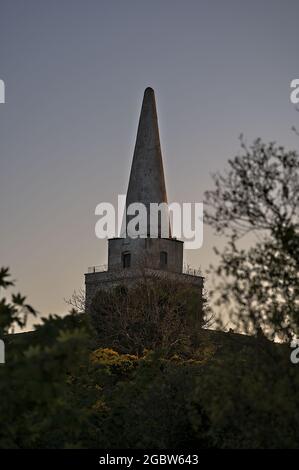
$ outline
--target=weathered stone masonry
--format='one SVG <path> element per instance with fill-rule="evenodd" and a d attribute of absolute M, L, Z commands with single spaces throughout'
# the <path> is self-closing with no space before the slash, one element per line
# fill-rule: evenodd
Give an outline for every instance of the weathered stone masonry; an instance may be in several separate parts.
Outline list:
<path fill-rule="evenodd" d="M 108 267 L 104 270 L 100 270 L 96 267 L 90 268 L 85 277 L 87 307 L 99 288 L 108 288 L 124 282 L 132 284 L 140 277 L 141 269 L 143 274 L 150 276 L 157 275 L 190 283 L 198 288 L 199 294 L 202 298 L 203 280 L 201 276 L 183 273 L 183 242 L 172 237 L 170 232 L 169 238 L 150 238 L 150 222 L 148 218 L 146 238 L 114 238 L 108 240 Z M 167 203 L 167 196 L 159 134 L 155 97 L 153 89 L 147 88 L 144 94 L 132 164 L 126 200 L 126 207 L 135 202 L 143 203 L 149 211 L 149 203 Z M 160 221 L 157 233 L 161 234 Z"/>

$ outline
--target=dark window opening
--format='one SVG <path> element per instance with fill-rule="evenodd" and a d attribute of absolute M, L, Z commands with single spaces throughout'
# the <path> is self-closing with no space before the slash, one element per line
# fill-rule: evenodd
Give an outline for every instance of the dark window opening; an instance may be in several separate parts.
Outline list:
<path fill-rule="evenodd" d="M 123 268 L 129 268 L 131 264 L 131 254 L 127 252 L 128 253 L 123 253 L 122 256 L 122 262 Z"/>
<path fill-rule="evenodd" d="M 161 252 L 160 253 L 160 266 L 163 267 L 167 266 L 168 259 L 168 255 L 167 252 L 163 251 Z"/>

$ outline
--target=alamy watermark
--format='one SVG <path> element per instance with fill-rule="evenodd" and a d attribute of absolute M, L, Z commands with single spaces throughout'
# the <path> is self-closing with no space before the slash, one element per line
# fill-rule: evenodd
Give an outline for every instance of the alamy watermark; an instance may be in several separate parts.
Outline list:
<path fill-rule="evenodd" d="M 5 345 L 4 341 L 0 339 L 0 364 L 4 364 L 5 362 Z"/>
<path fill-rule="evenodd" d="M 197 249 L 201 247 L 203 243 L 203 203 L 181 203 L 174 202 L 170 204 L 164 203 L 151 203 L 147 206 L 142 203 L 133 203 L 126 207 L 126 195 L 118 195 L 118 199 L 117 210 L 111 203 L 103 202 L 97 205 L 94 214 L 100 217 L 95 226 L 95 235 L 100 239 L 120 237 L 123 238 L 170 238 L 170 225 L 172 228 L 172 238 L 184 239 L 186 249 Z"/>
<path fill-rule="evenodd" d="M 290 101 L 294 104 L 298 104 L 299 102 L 299 79 L 293 79 L 290 84 L 290 87 L 293 89 L 290 94 Z"/>
<path fill-rule="evenodd" d="M 296 339 L 293 339 L 290 346 L 291 346 L 292 349 L 293 347 L 293 351 L 291 352 L 290 359 L 293 364 L 298 364 L 299 362 L 299 338 L 294 338 Z"/>
<path fill-rule="evenodd" d="M 4 81 L 0 79 L 0 104 L 4 104 L 5 102 L 5 85 Z"/>

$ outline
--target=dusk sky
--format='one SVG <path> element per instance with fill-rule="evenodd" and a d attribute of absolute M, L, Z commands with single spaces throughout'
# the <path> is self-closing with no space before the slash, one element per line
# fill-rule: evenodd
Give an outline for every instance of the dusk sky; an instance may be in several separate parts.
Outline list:
<path fill-rule="evenodd" d="M 144 88 L 151 86 L 155 89 L 166 180 L 169 201 L 202 202 L 204 191 L 212 187 L 211 173 L 225 168 L 227 160 L 239 152 L 238 135 L 243 132 L 248 143 L 258 136 L 266 141 L 274 140 L 290 149 L 299 149 L 299 138 L 291 129 L 292 125 L 299 125 L 299 114 L 289 100 L 291 79 L 299 78 L 299 0 L 217 0 L 153 0 L 149 1 L 81 0 L 0 0 L 0 79 L 4 80 L 6 88 L 6 104 L 0 104 L 0 208 L 1 220 L 0 243 L 0 266 L 9 266 L 19 289 L 43 315 L 68 311 L 64 299 L 70 297 L 74 289 L 82 287 L 88 266 L 107 263 L 107 243 L 96 238 L 94 228 L 97 218 L 93 213 L 97 204 L 104 201 L 115 202 L 117 195 L 126 193 Z M 211 247 L 224 242 L 212 236 L 211 229 L 205 229 L 203 248 L 185 252 L 185 261 L 195 267 L 201 266 L 204 273 L 210 262 L 215 260 Z"/>

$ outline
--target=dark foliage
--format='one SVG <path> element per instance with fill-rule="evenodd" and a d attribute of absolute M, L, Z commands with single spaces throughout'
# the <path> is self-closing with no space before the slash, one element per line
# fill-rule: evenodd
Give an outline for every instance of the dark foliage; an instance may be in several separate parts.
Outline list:
<path fill-rule="evenodd" d="M 218 174 L 214 176 L 215 188 L 206 193 L 206 221 L 214 227 L 216 231 L 229 237 L 229 242 L 222 253 L 216 252 L 220 255 L 219 264 L 214 271 L 221 278 L 214 291 L 217 305 L 222 308 L 221 312 L 229 315 L 232 322 L 242 331 L 253 333 L 261 331 L 269 337 L 290 340 L 294 335 L 298 335 L 299 299 L 299 286 L 298 277 L 299 253 L 299 158 L 296 152 L 288 152 L 272 143 L 266 145 L 258 138 L 249 149 L 242 140 L 242 154 L 229 161 L 229 169 L 222 175 Z M 243 237 L 249 234 L 256 235 L 255 242 L 243 242 Z"/>
<path fill-rule="evenodd" d="M 182 352 L 196 340 L 196 336 L 204 321 L 202 302 L 198 290 L 188 283 L 156 277 L 148 277 L 144 276 L 137 284 L 129 288 L 124 285 L 117 286 L 113 289 L 98 291 L 91 305 L 90 312 L 93 327 L 97 333 L 99 347 L 111 347 L 122 353 L 141 355 L 144 350 L 161 350 L 166 357 L 178 351 Z"/>

